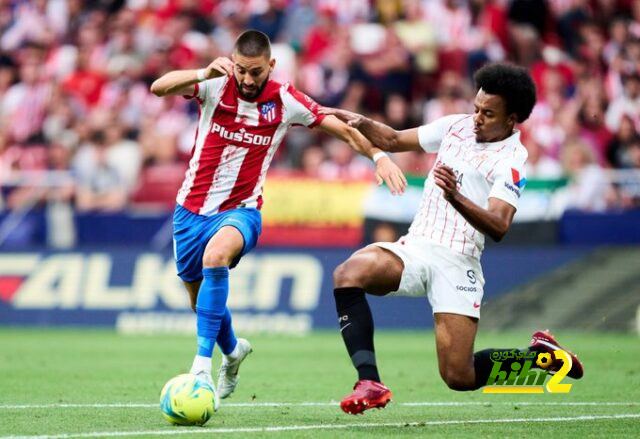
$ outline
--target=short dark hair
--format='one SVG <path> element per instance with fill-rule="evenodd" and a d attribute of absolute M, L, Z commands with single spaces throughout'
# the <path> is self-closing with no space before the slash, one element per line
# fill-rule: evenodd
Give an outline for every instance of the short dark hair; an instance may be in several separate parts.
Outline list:
<path fill-rule="evenodd" d="M 529 116 L 536 102 L 536 90 L 535 85 L 529 73 L 525 68 L 509 64 L 500 63 L 486 64 L 474 74 L 474 79 L 477 89 L 482 89 L 485 93 L 500 96 L 505 100 L 507 113 L 508 114 L 516 113 L 518 123 L 524 122 Z"/>
<path fill-rule="evenodd" d="M 271 50 L 269 37 L 262 32 L 255 30 L 247 30 L 240 35 L 236 41 L 234 48 L 236 52 L 243 56 L 250 57 L 266 56 L 267 58 L 271 58 Z"/>

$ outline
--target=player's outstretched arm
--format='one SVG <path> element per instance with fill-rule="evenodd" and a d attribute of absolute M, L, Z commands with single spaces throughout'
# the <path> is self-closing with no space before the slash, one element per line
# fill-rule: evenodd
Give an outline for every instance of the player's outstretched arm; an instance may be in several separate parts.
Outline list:
<path fill-rule="evenodd" d="M 516 211 L 515 207 L 503 200 L 493 197 L 489 197 L 487 209 L 482 208 L 463 195 L 458 192 L 456 175 L 450 167 L 443 165 L 439 165 L 434 168 L 433 173 L 435 184 L 443 190 L 443 196 L 473 227 L 481 232 L 490 236 L 494 241 L 498 242 L 504 237 L 511 225 Z"/>
<path fill-rule="evenodd" d="M 150 89 L 152 93 L 157 96 L 180 95 L 193 95 L 194 91 L 194 84 L 205 80 L 227 75 L 233 75 L 233 61 L 225 57 L 217 58 L 205 68 L 197 70 L 178 70 L 169 72 L 164 75 L 153 82 Z"/>
<path fill-rule="evenodd" d="M 423 151 L 420 145 L 418 135 L 418 129 L 414 128 L 406 130 L 398 131 L 382 123 L 375 121 L 360 114 L 336 108 L 324 107 L 319 111 L 323 114 L 332 115 L 343 121 L 349 126 L 355 128 L 374 144 L 378 146 L 383 150 L 389 152 Z"/>
<path fill-rule="evenodd" d="M 335 117 L 329 115 L 323 119 L 319 126 L 325 132 L 348 143 L 354 150 L 360 154 L 373 160 L 376 165 L 376 178 L 378 185 L 386 183 L 391 193 L 395 195 L 404 193 L 407 183 L 405 176 L 395 163 L 380 149 L 376 147 L 357 130 L 349 126 Z"/>

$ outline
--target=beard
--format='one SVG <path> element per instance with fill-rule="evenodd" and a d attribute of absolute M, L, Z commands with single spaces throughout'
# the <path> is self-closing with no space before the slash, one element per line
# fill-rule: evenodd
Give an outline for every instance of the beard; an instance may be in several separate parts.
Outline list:
<path fill-rule="evenodd" d="M 248 99 L 253 99 L 257 98 L 266 86 L 269 80 L 269 76 L 267 76 L 261 86 L 250 89 L 250 91 L 246 91 L 247 89 L 243 87 L 242 83 L 241 83 L 236 80 L 236 85 L 239 93 L 243 98 Z"/>

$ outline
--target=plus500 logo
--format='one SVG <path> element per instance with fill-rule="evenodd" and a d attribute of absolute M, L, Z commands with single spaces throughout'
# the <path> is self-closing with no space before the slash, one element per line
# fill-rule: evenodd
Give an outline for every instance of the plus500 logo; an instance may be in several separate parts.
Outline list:
<path fill-rule="evenodd" d="M 221 138 L 232 141 L 251 144 L 261 146 L 265 146 L 271 144 L 272 136 L 266 136 L 250 133 L 243 129 L 233 132 L 228 130 L 224 127 L 215 122 L 214 121 L 211 131 L 213 133 L 218 133 Z"/>

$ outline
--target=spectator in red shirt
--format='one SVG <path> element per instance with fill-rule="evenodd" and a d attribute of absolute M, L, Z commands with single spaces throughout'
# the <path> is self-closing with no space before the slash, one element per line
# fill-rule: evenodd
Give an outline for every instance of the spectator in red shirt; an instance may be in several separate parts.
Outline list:
<path fill-rule="evenodd" d="M 80 103 L 89 108 L 94 107 L 100 99 L 102 90 L 106 82 L 106 78 L 104 74 L 91 65 L 89 57 L 90 53 L 86 50 L 79 49 L 76 61 L 76 70 L 63 81 L 63 90 L 77 99 Z"/>

